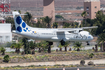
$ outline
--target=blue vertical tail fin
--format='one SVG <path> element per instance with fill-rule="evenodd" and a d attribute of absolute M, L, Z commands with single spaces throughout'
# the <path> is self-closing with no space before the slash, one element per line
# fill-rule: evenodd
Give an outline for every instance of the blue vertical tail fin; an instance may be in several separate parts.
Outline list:
<path fill-rule="evenodd" d="M 12 12 L 15 24 L 16 31 L 21 32 L 29 32 L 31 27 L 29 26 L 22 20 L 21 15 L 18 11 L 14 11 Z"/>

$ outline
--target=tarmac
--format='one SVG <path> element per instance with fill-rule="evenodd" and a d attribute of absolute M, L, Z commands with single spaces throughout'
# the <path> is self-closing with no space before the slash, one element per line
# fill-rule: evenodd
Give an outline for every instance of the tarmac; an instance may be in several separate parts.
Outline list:
<path fill-rule="evenodd" d="M 46 65 L 47 66 L 60 65 L 77 65 L 78 64 L 79 65 L 81 60 L 76 60 L 72 61 L 60 61 L 46 62 L 34 62 L 20 63 L 8 63 L 0 64 L 0 67 L 5 67 L 18 66 L 28 66 L 32 65 L 39 66 L 40 65 L 41 66 Z M 85 60 L 85 65 L 88 65 L 88 62 L 91 61 L 95 64 L 105 64 L 105 59 L 100 59 L 98 60 Z"/>

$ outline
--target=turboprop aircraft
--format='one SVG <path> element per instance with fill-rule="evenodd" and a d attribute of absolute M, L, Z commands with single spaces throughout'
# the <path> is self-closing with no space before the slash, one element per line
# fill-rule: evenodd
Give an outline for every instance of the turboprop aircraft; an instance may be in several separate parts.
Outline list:
<path fill-rule="evenodd" d="M 60 42 L 62 46 L 63 45 L 64 45 L 66 41 L 71 41 L 69 42 L 76 41 L 80 41 L 78 42 L 83 41 L 83 42 L 86 41 L 87 43 L 87 45 L 89 45 L 89 41 L 93 40 L 93 36 L 87 31 L 83 31 L 84 29 L 97 28 L 97 26 L 92 27 L 88 27 L 76 28 L 61 28 L 57 29 L 51 28 L 34 28 L 29 26 L 22 20 L 21 15 L 19 12 L 15 11 L 11 12 L 13 13 L 13 16 L 15 24 L 16 30 L 12 32 L 26 37 L 37 40 L 42 40 L 49 41 L 52 46 L 53 42 Z"/>

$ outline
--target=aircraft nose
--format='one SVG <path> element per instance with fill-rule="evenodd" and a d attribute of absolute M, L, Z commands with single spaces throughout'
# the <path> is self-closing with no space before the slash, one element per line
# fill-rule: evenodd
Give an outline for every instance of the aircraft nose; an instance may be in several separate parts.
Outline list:
<path fill-rule="evenodd" d="M 87 39 L 93 40 L 93 36 L 91 35 L 87 37 L 89 38 Z"/>
<path fill-rule="evenodd" d="M 93 36 L 91 34 L 91 38 L 93 41 Z"/>

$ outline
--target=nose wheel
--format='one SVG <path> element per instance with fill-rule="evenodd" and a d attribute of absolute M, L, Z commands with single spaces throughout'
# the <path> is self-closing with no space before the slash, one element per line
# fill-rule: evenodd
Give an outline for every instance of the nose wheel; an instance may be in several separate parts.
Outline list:
<path fill-rule="evenodd" d="M 90 45 L 88 41 L 87 44 L 88 45 Z"/>

